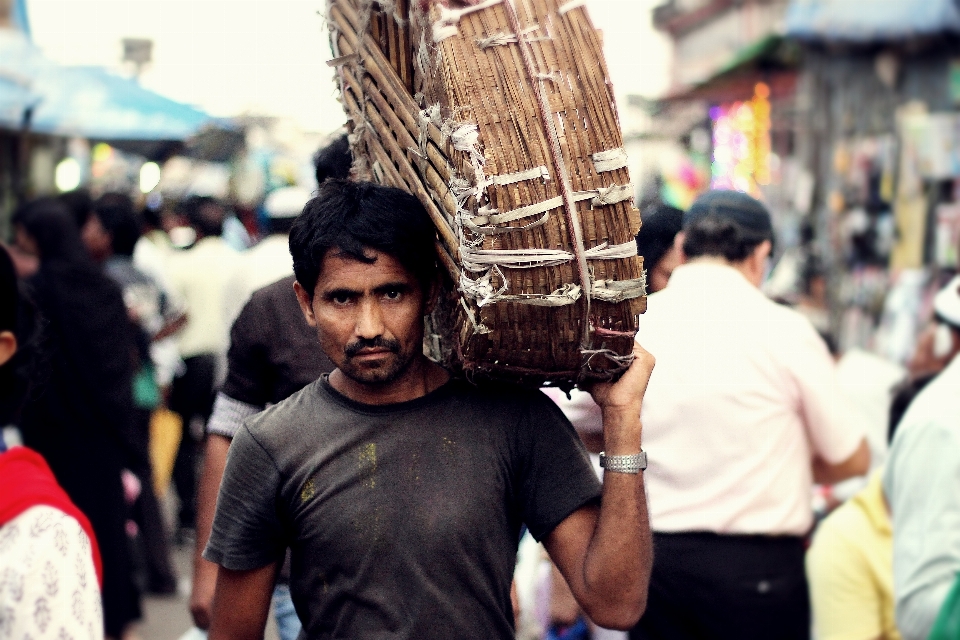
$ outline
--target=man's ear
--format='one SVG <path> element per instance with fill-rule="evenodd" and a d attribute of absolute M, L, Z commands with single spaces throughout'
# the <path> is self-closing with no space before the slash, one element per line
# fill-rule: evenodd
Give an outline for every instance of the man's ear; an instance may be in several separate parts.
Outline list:
<path fill-rule="evenodd" d="M 683 246 L 685 239 L 685 232 L 679 231 L 674 238 L 674 247 L 676 248 L 679 259 L 679 264 L 685 264 L 688 260 L 686 253 L 684 251 Z"/>
<path fill-rule="evenodd" d="M 15 354 L 17 350 L 17 341 L 15 335 L 10 331 L 2 331 L 0 334 L 0 366 L 6 364 Z"/>
<path fill-rule="evenodd" d="M 766 260 L 771 256 L 772 248 L 772 242 L 769 240 L 764 240 L 754 249 L 753 258 L 758 268 L 764 272 L 766 269 Z"/>
<path fill-rule="evenodd" d="M 298 281 L 294 281 L 293 288 L 302 312 L 309 326 L 316 327 L 317 325 L 316 319 L 312 307 L 312 296 L 302 287 Z"/>

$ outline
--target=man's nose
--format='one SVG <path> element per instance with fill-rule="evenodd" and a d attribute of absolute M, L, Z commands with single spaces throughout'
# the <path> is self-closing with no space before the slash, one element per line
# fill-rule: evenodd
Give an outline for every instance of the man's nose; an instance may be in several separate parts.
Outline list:
<path fill-rule="evenodd" d="M 356 331 L 357 337 L 369 339 L 383 335 L 384 331 L 383 314 L 379 304 L 373 300 L 366 299 L 360 304 L 359 315 L 357 321 Z"/>

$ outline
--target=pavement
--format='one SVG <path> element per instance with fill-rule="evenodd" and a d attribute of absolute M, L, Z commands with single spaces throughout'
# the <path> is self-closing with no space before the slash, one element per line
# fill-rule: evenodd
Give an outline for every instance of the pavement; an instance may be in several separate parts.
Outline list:
<path fill-rule="evenodd" d="M 178 640 L 193 627 L 189 609 L 189 596 L 191 592 L 192 562 L 193 545 L 179 545 L 173 544 L 171 548 L 173 564 L 178 578 L 177 594 L 168 596 L 146 595 L 142 599 L 143 619 L 134 630 L 134 636 L 129 640 Z M 280 640 L 271 610 L 263 640 Z M 172 522 L 175 511 L 168 498 L 160 502 L 168 522 Z"/>
<path fill-rule="evenodd" d="M 192 550 L 186 547 L 173 547 L 173 560 L 179 579 L 178 594 L 170 596 L 162 596 L 146 595 L 143 600 L 143 619 L 135 632 L 139 640 L 177 640 L 193 626 L 188 607 L 192 570 Z M 269 618 L 264 640 L 279 640 L 272 613 Z"/>

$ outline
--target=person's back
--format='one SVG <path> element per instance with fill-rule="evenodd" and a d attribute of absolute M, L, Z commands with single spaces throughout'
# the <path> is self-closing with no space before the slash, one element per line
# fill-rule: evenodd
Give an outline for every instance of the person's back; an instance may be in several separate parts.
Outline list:
<path fill-rule="evenodd" d="M 127 625 L 140 616 L 139 594 L 134 583 L 125 528 L 125 508 L 120 470 L 139 464 L 138 453 L 131 436 L 133 411 L 131 355 L 136 347 L 120 289 L 90 262 L 73 221 L 61 206 L 49 200 L 40 200 L 18 209 L 13 219 L 21 240 L 32 239 L 40 255 L 40 269 L 28 282 L 39 310 L 46 320 L 44 349 L 51 366 L 48 377 L 24 408 L 21 424 L 25 444 L 41 453 L 74 503 L 88 516 L 103 551 L 104 586 L 103 595 L 106 634 L 118 637 Z"/>
<path fill-rule="evenodd" d="M 647 480 L 656 552 L 648 611 L 632 633 L 631 638 L 804 638 L 809 636 L 809 606 L 803 566 L 803 538 L 812 523 L 811 496 L 815 470 L 827 481 L 865 472 L 869 458 L 862 432 L 849 424 L 836 388 L 833 364 L 822 340 L 808 322 L 796 313 L 767 299 L 760 290 L 774 235 L 768 211 L 759 202 L 740 192 L 715 191 L 702 195 L 685 214 L 680 237 L 685 263 L 675 269 L 666 288 L 650 296 L 638 336 L 659 361 L 647 391 L 642 417 L 651 458 Z"/>
<path fill-rule="evenodd" d="M 951 359 L 945 369 L 929 382 L 909 405 L 892 444 L 883 481 L 893 518 L 894 532 L 893 566 L 895 587 L 897 624 L 906 640 L 924 640 L 928 637 L 948 593 L 960 574 L 960 434 L 960 292 L 960 275 L 951 281 L 934 299 L 934 306 L 945 345 L 943 352 Z"/>
<path fill-rule="evenodd" d="M 224 317 L 225 296 L 226 286 L 239 263 L 239 254 L 221 238 L 224 212 L 217 203 L 208 199 L 199 198 L 186 202 L 187 215 L 197 232 L 198 240 L 191 248 L 172 255 L 170 262 L 170 283 L 184 300 L 187 306 L 188 315 L 187 324 L 178 336 L 178 343 L 183 359 L 201 355 L 223 355 L 227 349 L 229 327 Z"/>
<path fill-rule="evenodd" d="M 815 387 L 819 397 L 830 399 L 837 395 L 829 388 L 834 374 L 827 350 L 813 328 L 800 315 L 767 299 L 736 270 L 723 264 L 684 264 L 674 271 L 670 286 L 650 297 L 648 315 L 641 316 L 640 335 L 660 360 L 649 387 L 649 400 L 643 416 L 649 448 L 660 452 L 656 473 L 649 474 L 649 491 L 659 499 L 651 502 L 651 523 L 655 531 L 679 531 L 703 528 L 708 520 L 712 530 L 729 533 L 754 533 L 776 528 L 783 533 L 803 534 L 810 525 L 811 449 L 804 421 L 834 407 L 810 406 L 805 387 Z M 757 453 L 762 451 L 768 459 L 781 461 L 776 465 L 757 465 Z M 819 376 L 802 376 L 802 372 L 815 371 Z"/>

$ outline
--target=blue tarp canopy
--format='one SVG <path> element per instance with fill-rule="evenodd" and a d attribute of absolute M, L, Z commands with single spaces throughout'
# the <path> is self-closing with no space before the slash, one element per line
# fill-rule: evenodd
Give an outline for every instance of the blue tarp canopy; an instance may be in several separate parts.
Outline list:
<path fill-rule="evenodd" d="M 101 67 L 65 67 L 50 61 L 20 32 L 0 29 L 0 127 L 14 129 L 22 127 L 24 110 L 33 106 L 30 130 L 53 135 L 75 136 L 98 140 L 182 141 L 196 134 L 206 125 L 215 123 L 214 119 L 202 111 L 162 96 L 142 87 L 134 81 L 109 72 Z"/>
<path fill-rule="evenodd" d="M 914 38 L 949 33 L 955 34 L 960 33 L 960 11 L 955 0 L 792 0 L 788 8 L 786 18 L 786 35 L 800 40 L 860 43 L 903 41 Z"/>

